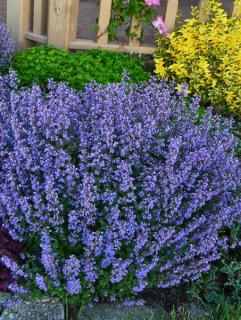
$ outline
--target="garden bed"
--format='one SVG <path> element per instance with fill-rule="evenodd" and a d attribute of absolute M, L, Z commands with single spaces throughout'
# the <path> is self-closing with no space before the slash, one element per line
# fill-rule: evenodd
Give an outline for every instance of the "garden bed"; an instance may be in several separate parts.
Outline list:
<path fill-rule="evenodd" d="M 160 16 L 154 24 L 160 33 L 153 63 L 148 59 L 128 54 L 106 52 L 97 50 L 74 53 L 46 46 L 38 46 L 14 55 L 14 43 L 5 27 L 0 25 L 0 217 L 0 257 L 1 261 L 0 288 L 12 296 L 4 302 L 0 320 L 15 318 L 29 320 L 35 316 L 41 319 L 88 319 L 122 320 L 177 319 L 238 320 L 241 316 L 241 259 L 240 255 L 241 235 L 241 196 L 240 129 L 241 96 L 239 86 L 241 82 L 240 59 L 241 20 L 237 17 L 228 17 L 215 0 L 210 0 L 209 20 L 202 24 L 197 14 L 177 30 L 170 34 Z M 145 1 L 146 6 L 154 7 L 152 2 Z"/>

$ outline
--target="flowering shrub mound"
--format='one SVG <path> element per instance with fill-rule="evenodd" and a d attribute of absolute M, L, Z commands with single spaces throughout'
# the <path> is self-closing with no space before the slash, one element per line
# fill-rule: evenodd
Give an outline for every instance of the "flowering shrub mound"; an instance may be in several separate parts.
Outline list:
<path fill-rule="evenodd" d="M 6 64 L 10 63 L 12 56 L 14 52 L 15 45 L 13 40 L 5 25 L 4 24 L 0 24 L 0 68 L 4 66 Z"/>
<path fill-rule="evenodd" d="M 32 295 L 36 292 L 62 297 L 68 292 L 68 299 L 85 302 L 103 300 L 128 299 L 148 287 L 168 287 L 195 280 L 210 267 L 210 263 L 220 257 L 220 252 L 228 247 L 228 240 L 222 232 L 224 226 L 228 227 L 240 219 L 241 203 L 235 192 L 240 187 L 241 172 L 240 163 L 234 154 L 236 139 L 230 132 L 231 122 L 212 115 L 210 109 L 202 117 L 198 116 L 199 100 L 196 96 L 188 106 L 185 100 L 185 92 L 176 94 L 175 85 L 153 79 L 141 85 L 122 83 L 105 86 L 90 83 L 83 92 L 78 93 L 64 84 L 49 83 L 49 91 L 47 95 L 37 86 L 17 92 L 10 92 L 6 80 L 2 78 L 0 89 L 0 157 L 0 216 L 13 238 L 24 242 L 26 250 L 23 266 L 11 265 L 9 259 L 3 258 L 3 262 L 19 276 L 18 282 L 10 287 L 13 291 L 23 293 L 25 289 L 30 290 Z M 27 285 L 23 289 L 22 284 L 27 278 Z"/>
<path fill-rule="evenodd" d="M 162 37 L 157 41 L 157 49 L 155 53 L 156 73 L 161 78 L 175 79 L 179 83 L 184 82 L 189 84 L 191 93 L 197 93 L 201 96 L 204 103 L 213 105 L 217 111 L 225 115 L 231 114 L 241 120 L 241 92 L 240 88 L 241 82 L 241 19 L 238 17 L 227 17 L 227 13 L 222 9 L 217 1 L 211 0 L 208 8 L 209 16 L 209 20 L 205 23 L 200 23 L 199 14 L 194 14 L 193 18 L 186 20 L 186 23 L 166 38 Z"/>

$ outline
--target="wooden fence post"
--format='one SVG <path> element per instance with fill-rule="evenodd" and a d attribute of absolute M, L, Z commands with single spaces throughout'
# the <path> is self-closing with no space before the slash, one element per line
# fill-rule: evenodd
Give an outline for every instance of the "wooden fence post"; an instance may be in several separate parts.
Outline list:
<path fill-rule="evenodd" d="M 48 4 L 48 0 L 34 0 L 33 19 L 33 33 L 39 35 L 41 35 L 46 34 L 47 30 L 47 16 Z"/>
<path fill-rule="evenodd" d="M 241 0 L 235 0 L 234 3 L 233 8 L 232 15 L 235 16 L 241 17 Z"/>
<path fill-rule="evenodd" d="M 48 29 L 48 44 L 61 48 L 69 48 L 69 42 L 75 40 L 77 31 L 78 13 L 79 4 L 79 0 L 50 0 L 49 3 Z"/>
<path fill-rule="evenodd" d="M 202 22 L 206 22 L 208 19 L 208 13 L 206 11 L 209 1 L 210 0 L 200 0 L 198 5 L 200 14 L 200 21 Z"/>
<path fill-rule="evenodd" d="M 97 41 L 99 45 L 103 45 L 108 43 L 108 28 L 110 21 L 111 14 L 112 8 L 112 0 L 101 0 L 100 3 L 99 17 L 98 24 L 98 39 Z"/>
<path fill-rule="evenodd" d="M 168 0 L 167 3 L 167 5 L 165 17 L 165 23 L 168 28 L 168 29 L 170 32 L 174 29 L 175 25 L 176 18 L 177 14 L 178 6 L 178 0 Z"/>
<path fill-rule="evenodd" d="M 8 27 L 11 31 L 14 37 L 16 44 L 16 50 L 19 51 L 28 47 L 32 45 L 32 42 L 26 39 L 25 38 L 25 33 L 30 31 L 31 19 L 31 0 L 7 0 L 7 25 Z"/>

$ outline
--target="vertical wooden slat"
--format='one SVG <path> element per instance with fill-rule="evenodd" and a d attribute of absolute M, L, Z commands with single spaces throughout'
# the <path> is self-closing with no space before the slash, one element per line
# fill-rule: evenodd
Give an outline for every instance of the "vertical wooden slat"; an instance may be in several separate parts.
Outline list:
<path fill-rule="evenodd" d="M 168 28 L 169 31 L 172 31 L 174 29 L 175 25 L 176 18 L 177 14 L 178 6 L 178 0 L 168 0 L 167 3 L 167 5 L 165 17 L 165 23 Z"/>
<path fill-rule="evenodd" d="M 7 0 L 7 25 L 8 27 L 12 32 L 14 36 L 16 43 L 16 50 L 18 51 L 26 48 L 32 45 L 32 42 L 26 39 L 25 38 L 25 33 L 30 31 L 31 17 L 31 0 Z"/>
<path fill-rule="evenodd" d="M 140 39 L 139 41 L 141 34 L 141 26 L 138 20 L 133 16 L 131 20 L 131 27 L 130 31 L 133 36 L 130 36 L 129 41 L 129 45 L 132 46 L 138 47 L 140 44 Z"/>
<path fill-rule="evenodd" d="M 70 14 L 69 31 L 68 29 L 69 33 L 68 38 L 69 38 L 69 42 L 72 41 L 76 40 L 78 27 L 78 23 L 79 7 L 79 0 L 72 0 L 72 4 L 70 10 Z"/>
<path fill-rule="evenodd" d="M 110 21 L 111 14 L 112 8 L 112 0 L 101 0 L 100 2 L 100 6 L 98 24 L 98 39 L 97 41 L 99 45 L 106 44 L 108 43 L 108 28 Z"/>
<path fill-rule="evenodd" d="M 209 2 L 209 0 L 200 0 L 198 5 L 199 9 L 200 19 L 201 22 L 206 22 L 208 19 L 208 14 L 206 10 Z"/>
<path fill-rule="evenodd" d="M 79 0 L 50 0 L 49 3 L 48 27 L 48 44 L 50 44 L 60 48 L 68 48 L 69 42 L 75 39 L 77 28 L 78 11 L 79 5 Z"/>
<path fill-rule="evenodd" d="M 234 1 L 234 2 L 232 14 L 234 16 L 236 16 L 241 17 L 241 0 L 238 0 Z"/>
<path fill-rule="evenodd" d="M 34 4 L 33 23 L 33 33 L 39 35 L 43 35 L 47 30 L 47 10 L 48 0 L 34 0 Z"/>

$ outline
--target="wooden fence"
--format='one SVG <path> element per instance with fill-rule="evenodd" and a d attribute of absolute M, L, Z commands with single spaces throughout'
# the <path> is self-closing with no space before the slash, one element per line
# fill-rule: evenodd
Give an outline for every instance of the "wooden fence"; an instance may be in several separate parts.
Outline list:
<path fill-rule="evenodd" d="M 131 30 L 135 30 L 135 37 L 130 37 L 127 44 L 117 44 L 109 43 L 108 38 L 108 27 L 111 15 L 112 0 L 101 0 L 100 5 L 98 23 L 98 36 L 96 41 L 81 39 L 77 39 L 78 16 L 79 10 L 79 0 L 7 0 L 7 22 L 8 26 L 13 32 L 15 36 L 18 50 L 26 48 L 35 44 L 49 44 L 60 48 L 75 49 L 87 49 L 97 48 L 116 51 L 123 51 L 137 53 L 150 54 L 154 52 L 154 47 L 142 45 L 138 39 L 138 33 L 140 34 L 141 28 L 136 29 L 137 23 L 136 17 L 132 17 L 131 22 Z M 179 0 L 167 0 L 165 16 L 165 22 L 169 29 L 173 30 L 177 14 Z M 204 8 L 208 0 L 200 0 L 199 4 L 200 10 L 200 17 L 202 20 L 206 19 Z M 237 14 L 239 5 L 235 4 L 233 8 L 233 14 Z"/>

